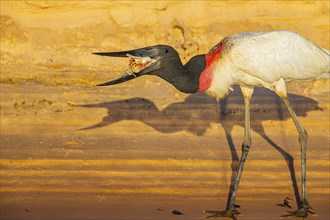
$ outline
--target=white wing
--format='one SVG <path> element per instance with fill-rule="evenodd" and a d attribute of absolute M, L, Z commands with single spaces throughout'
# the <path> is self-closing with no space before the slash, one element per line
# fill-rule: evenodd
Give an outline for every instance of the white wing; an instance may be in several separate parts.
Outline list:
<path fill-rule="evenodd" d="M 240 70 L 251 76 L 258 78 L 268 83 L 272 83 L 279 80 L 281 78 L 288 80 L 295 79 L 305 79 L 316 78 L 319 76 L 330 72 L 329 67 L 330 57 L 328 53 L 294 32 L 286 31 L 273 31 L 269 32 L 242 33 L 242 34 L 229 36 L 227 40 L 233 44 L 228 54 L 231 58 L 234 65 Z"/>

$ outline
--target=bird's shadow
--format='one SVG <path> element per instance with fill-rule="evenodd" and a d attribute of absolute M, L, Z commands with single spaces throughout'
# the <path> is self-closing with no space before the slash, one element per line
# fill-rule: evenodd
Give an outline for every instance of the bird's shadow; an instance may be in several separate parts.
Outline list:
<path fill-rule="evenodd" d="M 201 137 L 206 131 L 212 122 L 221 124 L 224 129 L 232 158 L 232 169 L 231 186 L 228 195 L 228 201 L 233 189 L 233 184 L 235 181 L 235 175 L 238 168 L 238 163 L 239 157 L 236 150 L 231 134 L 233 127 L 237 125 L 244 127 L 244 104 L 242 95 L 238 86 L 231 94 L 223 99 L 219 102 L 201 93 L 190 95 L 182 102 L 172 103 L 163 110 L 159 110 L 153 102 L 144 98 L 134 98 L 110 102 L 82 105 L 79 107 L 94 108 L 107 108 L 108 114 L 97 124 L 81 129 L 84 130 L 94 129 L 110 125 L 116 122 L 124 120 L 138 120 L 162 133 L 172 133 L 184 130 Z M 288 168 L 298 208 L 301 204 L 294 166 L 294 158 L 270 138 L 266 134 L 262 125 L 262 121 L 269 120 L 285 120 L 290 118 L 280 98 L 274 92 L 261 88 L 256 88 L 251 101 L 251 129 L 257 133 L 280 153 L 285 160 Z M 297 116 L 306 116 L 308 111 L 318 110 L 322 110 L 318 105 L 318 101 L 299 95 L 287 94 Z"/>

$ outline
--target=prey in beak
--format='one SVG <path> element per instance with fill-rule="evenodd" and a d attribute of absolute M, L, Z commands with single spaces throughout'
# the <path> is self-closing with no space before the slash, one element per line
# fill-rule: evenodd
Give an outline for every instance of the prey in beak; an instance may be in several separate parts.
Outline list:
<path fill-rule="evenodd" d="M 169 51 L 172 50 L 176 52 L 172 47 L 164 45 L 157 45 L 157 46 L 142 48 L 133 50 L 117 52 L 97 52 L 92 54 L 103 56 L 118 57 L 129 57 L 129 68 L 120 78 L 104 83 L 96 85 L 99 86 L 105 86 L 112 85 L 128 81 L 143 75 L 150 74 L 150 75 L 155 74 L 156 76 L 156 71 L 161 69 L 162 64 L 164 60 L 167 56 Z"/>

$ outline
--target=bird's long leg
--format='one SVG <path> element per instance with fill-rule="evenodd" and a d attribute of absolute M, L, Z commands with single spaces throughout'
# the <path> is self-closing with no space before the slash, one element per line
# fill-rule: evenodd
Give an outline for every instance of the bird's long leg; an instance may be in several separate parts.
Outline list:
<path fill-rule="evenodd" d="M 241 87 L 242 93 L 243 93 L 245 109 L 245 123 L 244 136 L 244 140 L 242 146 L 242 155 L 239 164 L 239 168 L 236 175 L 236 178 L 232 194 L 228 203 L 227 208 L 234 208 L 236 197 L 237 192 L 239 185 L 245 162 L 251 145 L 250 123 L 250 103 L 251 97 L 253 93 L 253 88 Z"/>
<path fill-rule="evenodd" d="M 240 159 L 239 166 L 238 170 L 236 174 L 235 183 L 230 197 L 227 203 L 227 206 L 225 211 L 209 211 L 207 210 L 203 212 L 213 214 L 210 216 L 207 217 L 209 218 L 224 217 L 229 217 L 235 220 L 237 219 L 236 216 L 237 214 L 241 214 L 236 210 L 235 206 L 235 202 L 238 189 L 245 162 L 250 148 L 251 146 L 250 123 L 250 102 L 253 92 L 253 88 L 247 87 L 241 87 L 242 93 L 243 93 L 245 109 L 245 125 L 244 140 L 242 146 L 242 155 Z"/>
<path fill-rule="evenodd" d="M 291 211 L 289 215 L 286 216 L 290 216 L 307 217 L 309 212 L 313 214 L 316 212 L 311 208 L 311 207 L 308 202 L 308 200 L 306 188 L 306 155 L 307 143 L 308 135 L 306 131 L 298 119 L 298 118 L 293 110 L 291 105 L 287 97 L 282 97 L 283 100 L 290 115 L 293 120 L 298 132 L 299 132 L 299 140 L 301 148 L 301 173 L 302 171 L 301 177 L 302 185 L 301 183 L 302 189 L 302 197 L 301 201 L 302 201 L 301 207 L 298 211 L 292 212 Z"/>
<path fill-rule="evenodd" d="M 315 212 L 311 207 L 308 202 L 307 194 L 306 189 L 306 152 L 308 135 L 306 131 L 300 122 L 293 109 L 287 97 L 287 95 L 285 83 L 283 79 L 281 79 L 276 83 L 275 88 L 275 92 L 281 97 L 284 102 L 287 109 L 294 123 L 299 134 L 299 141 L 301 148 L 301 170 L 302 174 L 301 178 L 302 184 L 302 197 L 301 201 L 302 201 L 301 207 L 297 211 L 291 212 L 290 211 L 288 215 L 284 215 L 283 217 L 287 217 L 291 216 L 302 217 L 304 218 L 308 216 L 308 212 L 314 214 Z"/>

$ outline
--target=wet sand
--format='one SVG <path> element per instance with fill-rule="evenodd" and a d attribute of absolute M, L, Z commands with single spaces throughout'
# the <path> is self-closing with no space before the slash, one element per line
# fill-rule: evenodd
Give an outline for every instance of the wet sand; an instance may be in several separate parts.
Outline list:
<path fill-rule="evenodd" d="M 148 89 L 137 91 L 138 80 L 130 85 L 131 93 L 126 96 L 117 95 L 127 88 L 122 85 L 110 88 L 55 87 L 34 85 L 2 85 L 1 168 L 1 219 L 8 219 L 204 219 L 207 215 L 202 212 L 206 209 L 224 210 L 233 173 L 237 166 L 243 134 L 244 108 L 239 88 L 219 103 L 203 94 L 173 96 L 169 99 L 162 96 L 176 91 L 159 80 L 164 89 L 164 94 L 149 93 Z M 300 194 L 300 149 L 295 128 L 280 100 L 271 92 L 264 89 L 257 89 L 253 97 L 251 109 L 253 146 L 248 157 L 238 194 L 237 201 L 243 214 L 239 219 L 278 219 L 288 209 L 276 206 L 287 196 L 295 200 L 290 203 L 295 209 L 298 194 Z M 329 219 L 329 98 L 326 93 L 320 93 L 313 87 L 313 83 L 307 83 L 311 97 L 290 93 L 289 97 L 297 114 L 309 133 L 307 172 L 308 182 L 307 187 L 311 205 L 319 215 L 310 219 Z M 177 216 L 172 214 L 172 210 L 178 210 L 185 215 Z M 299 91 L 298 84 L 291 84 L 291 90 Z"/>

